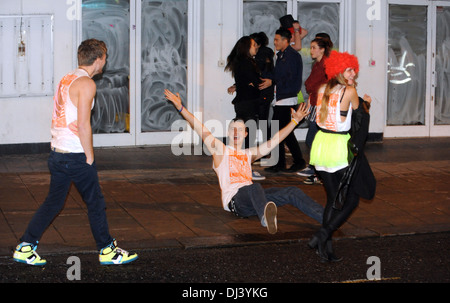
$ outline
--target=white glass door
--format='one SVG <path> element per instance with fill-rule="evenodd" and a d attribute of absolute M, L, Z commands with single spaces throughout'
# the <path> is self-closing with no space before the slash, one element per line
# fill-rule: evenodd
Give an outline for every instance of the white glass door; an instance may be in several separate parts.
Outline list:
<path fill-rule="evenodd" d="M 198 66 L 200 49 L 193 45 L 200 45 L 199 37 L 201 5 L 200 1 L 178 0 L 81 0 L 82 19 L 79 26 L 80 34 L 78 42 L 92 37 L 104 41 L 108 48 L 108 59 L 102 76 L 95 80 L 97 85 L 96 103 L 92 115 L 92 123 L 94 134 L 94 146 L 113 146 L 169 144 L 187 125 L 176 110 L 164 97 L 164 88 L 180 93 L 185 107 L 192 111 L 197 110 L 198 101 L 191 103 L 187 100 L 199 100 L 199 90 L 194 86 L 198 84 L 198 68 L 193 68 L 188 71 L 188 62 L 194 66 Z M 198 18 L 188 18 L 194 14 Z M 173 124 L 179 128 L 173 130 Z"/>
<path fill-rule="evenodd" d="M 104 146 L 135 145 L 135 139 L 134 92 L 134 86 L 130 85 L 134 80 L 133 74 L 134 66 L 130 57 L 130 51 L 134 38 L 134 29 L 129 27 L 134 17 L 134 1 L 96 0 L 81 0 L 82 17 L 81 22 L 81 35 L 79 43 L 84 40 L 92 38 L 104 41 L 108 49 L 108 57 L 102 75 L 94 77 L 97 87 L 97 93 L 91 119 L 94 137 L 94 146 Z"/>
<path fill-rule="evenodd" d="M 189 0 L 140 0 L 137 4 L 137 35 L 136 59 L 138 63 L 136 72 L 137 78 L 136 88 L 137 92 L 136 124 L 137 132 L 136 144 L 170 144 L 178 132 L 170 130 L 174 124 L 184 128 L 184 122 L 173 123 L 177 121 L 183 121 L 180 115 L 171 103 L 167 102 L 164 96 L 164 88 L 179 93 L 186 108 L 191 109 L 187 102 L 188 84 L 188 18 Z"/>
<path fill-rule="evenodd" d="M 414 1 L 390 1 L 388 11 L 388 52 L 387 83 L 388 89 L 387 100 L 385 137 L 413 137 L 446 136 L 450 135 L 450 103 L 448 94 L 450 66 L 449 62 L 450 48 L 450 13 L 448 1 L 435 1 L 416 0 Z"/>
<path fill-rule="evenodd" d="M 315 34 L 320 33 L 328 33 L 334 45 L 333 49 L 339 50 L 343 43 L 342 31 L 344 26 L 343 20 L 344 6 L 341 0 L 323 0 L 319 1 L 309 0 L 273 0 L 269 1 L 253 0 L 243 0 L 242 13 L 243 17 L 242 28 L 243 35 L 249 35 L 253 33 L 262 32 L 266 33 L 269 39 L 268 47 L 274 49 L 273 42 L 276 30 L 280 27 L 279 18 L 287 14 L 291 14 L 296 20 L 299 20 L 301 26 L 307 28 L 308 34 L 302 41 L 302 48 L 300 52 L 303 63 L 303 71 L 301 95 L 306 101 L 308 97 L 304 84 L 305 80 L 309 77 L 313 63 L 310 54 L 310 43 L 314 38 Z M 305 139 L 307 130 L 306 124 L 302 124 L 295 132 L 298 139 Z"/>
<path fill-rule="evenodd" d="M 446 1 L 438 1 L 432 4 L 434 30 L 432 39 L 433 39 L 432 73 L 431 108 L 430 112 L 431 120 L 430 136 L 450 136 L 450 2 Z"/>
<path fill-rule="evenodd" d="M 342 18 L 343 14 L 343 5 L 338 1 L 325 1 L 299 1 L 297 7 L 298 18 L 303 26 L 307 27 L 308 34 L 302 41 L 302 48 L 301 52 L 303 63 L 303 82 L 301 91 L 305 100 L 308 100 L 308 95 L 304 83 L 309 76 L 310 75 L 313 63 L 310 52 L 310 42 L 314 39 L 316 34 L 321 33 L 325 33 L 329 35 L 333 44 L 333 49 L 339 51 L 343 45 L 341 32 L 343 28 Z"/>
<path fill-rule="evenodd" d="M 303 78 L 302 93 L 305 99 L 307 99 L 307 94 L 304 86 L 304 82 L 308 77 L 311 71 L 312 64 L 312 60 L 310 56 L 310 41 L 313 40 L 316 33 L 325 33 L 329 34 L 334 45 L 333 48 L 339 50 L 342 41 L 341 37 L 343 8 L 340 0 L 326 0 L 318 1 L 306 0 L 290 1 L 276 0 L 271 1 L 243 0 L 243 35 L 248 35 L 258 32 L 265 32 L 269 39 L 269 47 L 273 49 L 273 39 L 276 31 L 280 26 L 279 18 L 287 14 L 292 14 L 296 20 L 300 20 L 301 26 L 307 27 L 308 35 L 302 40 L 302 49 L 300 52 L 303 62 Z"/>

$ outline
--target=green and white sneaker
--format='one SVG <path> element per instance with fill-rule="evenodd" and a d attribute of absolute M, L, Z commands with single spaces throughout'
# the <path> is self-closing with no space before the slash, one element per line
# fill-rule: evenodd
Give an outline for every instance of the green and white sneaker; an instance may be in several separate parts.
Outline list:
<path fill-rule="evenodd" d="M 36 252 L 37 245 L 34 245 L 30 243 L 24 242 L 22 242 L 17 246 L 13 255 L 13 259 L 17 262 L 35 266 L 43 266 L 46 264 L 46 260 L 42 259 Z"/>
<path fill-rule="evenodd" d="M 129 263 L 137 259 L 138 255 L 135 253 L 131 254 L 127 251 L 118 247 L 117 248 L 117 243 L 115 239 L 109 245 L 100 250 L 99 259 L 101 265 L 117 265 Z"/>

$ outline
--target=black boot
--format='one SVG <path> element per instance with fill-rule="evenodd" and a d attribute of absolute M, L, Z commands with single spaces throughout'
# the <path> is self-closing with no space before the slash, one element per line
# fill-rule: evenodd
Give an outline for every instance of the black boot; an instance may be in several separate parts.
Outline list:
<path fill-rule="evenodd" d="M 332 246 L 332 240 L 331 238 L 327 241 L 326 246 L 326 252 L 328 256 L 328 260 L 332 262 L 339 262 L 344 258 L 340 257 L 337 257 L 334 252 Z"/>
<path fill-rule="evenodd" d="M 316 247 L 317 249 L 317 253 L 322 263 L 330 261 L 329 260 L 327 252 L 326 247 L 326 246 L 329 236 L 329 234 L 326 229 L 322 227 L 310 241 L 308 245 L 313 248 Z"/>
<path fill-rule="evenodd" d="M 310 240 L 307 245 L 308 245 L 309 248 L 314 249 L 316 248 L 319 240 L 317 236 L 315 234 Z"/>

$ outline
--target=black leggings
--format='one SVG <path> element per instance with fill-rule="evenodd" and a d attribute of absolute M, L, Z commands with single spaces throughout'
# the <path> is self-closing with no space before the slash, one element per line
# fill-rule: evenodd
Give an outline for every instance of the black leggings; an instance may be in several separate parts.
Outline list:
<path fill-rule="evenodd" d="M 331 237 L 332 233 L 344 224 L 359 204 L 359 197 L 350 186 L 346 200 L 342 209 L 340 210 L 333 208 L 333 204 L 339 185 L 340 181 L 342 177 L 345 172 L 346 168 L 345 168 L 333 173 L 329 173 L 322 171 L 317 171 L 322 180 L 326 191 L 327 197 L 327 202 L 324 211 L 322 227 L 326 229 Z"/>

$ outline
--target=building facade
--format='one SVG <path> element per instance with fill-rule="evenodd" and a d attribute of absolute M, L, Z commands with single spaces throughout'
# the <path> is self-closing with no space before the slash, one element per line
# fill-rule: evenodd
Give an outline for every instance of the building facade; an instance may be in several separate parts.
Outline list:
<path fill-rule="evenodd" d="M 76 50 L 81 40 L 95 38 L 105 41 L 108 47 L 108 60 L 102 77 L 96 80 L 98 91 L 92 117 L 95 146 L 121 146 L 170 144 L 176 142 L 196 142 L 198 138 L 186 130 L 186 126 L 174 108 L 163 97 L 164 88 L 180 93 L 187 108 L 212 127 L 216 136 L 225 135 L 227 122 L 234 117 L 233 96 L 227 93 L 227 88 L 234 83 L 230 73 L 223 71 L 227 56 L 238 39 L 244 35 L 264 31 L 269 38 L 269 47 L 273 48 L 273 36 L 279 25 L 278 19 L 285 14 L 292 14 L 309 33 L 303 42 L 304 81 L 308 77 L 312 62 L 309 53 L 309 43 L 317 32 L 327 32 L 332 38 L 335 50 L 351 52 L 359 58 L 360 67 L 357 90 L 360 95 L 369 94 L 373 99 L 371 113 L 370 134 L 373 140 L 395 137 L 429 137 L 450 135 L 450 98 L 447 92 L 450 86 L 450 1 L 412 0 L 272 0 L 268 1 L 238 0 L 30 0 L 10 1 L 0 0 L 0 109 L 0 151 L 19 146 L 47 146 L 50 141 L 50 128 L 54 89 L 62 76 L 77 66 Z M 306 129 L 296 129 L 297 138 L 304 141 Z M 308 98 L 303 88 L 303 99 Z"/>

